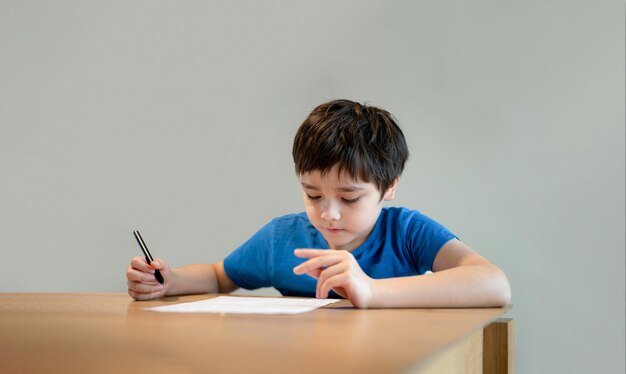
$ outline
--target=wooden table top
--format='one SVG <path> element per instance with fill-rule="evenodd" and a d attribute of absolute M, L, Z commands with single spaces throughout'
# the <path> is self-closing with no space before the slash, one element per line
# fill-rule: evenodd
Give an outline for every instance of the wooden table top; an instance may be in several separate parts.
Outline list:
<path fill-rule="evenodd" d="M 364 310 L 356 309 L 346 300 L 307 313 L 295 315 L 257 315 L 165 313 L 146 311 L 146 307 L 201 300 L 218 296 L 205 294 L 174 297 L 153 301 L 136 302 L 125 293 L 0 293 L 0 359 L 2 371 L 13 372 L 184 372 L 291 372 L 395 372 L 417 367 L 453 344 L 479 330 L 506 312 L 507 308 L 461 309 L 382 309 Z"/>

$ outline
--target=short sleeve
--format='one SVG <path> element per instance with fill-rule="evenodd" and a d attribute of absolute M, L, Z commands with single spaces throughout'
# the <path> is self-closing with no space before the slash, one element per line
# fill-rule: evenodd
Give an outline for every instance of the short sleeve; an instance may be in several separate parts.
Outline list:
<path fill-rule="evenodd" d="M 433 264 L 436 256 L 445 243 L 452 239 L 459 239 L 445 227 L 434 220 L 416 211 L 413 211 L 408 223 L 407 240 L 408 248 L 412 257 L 415 262 L 415 266 L 420 275 L 428 271 L 432 271 Z"/>
<path fill-rule="evenodd" d="M 272 221 L 262 228 L 247 241 L 235 250 L 224 259 L 224 268 L 226 273 L 235 284 L 240 287 L 248 290 L 272 286 L 272 254 L 274 230 Z"/>

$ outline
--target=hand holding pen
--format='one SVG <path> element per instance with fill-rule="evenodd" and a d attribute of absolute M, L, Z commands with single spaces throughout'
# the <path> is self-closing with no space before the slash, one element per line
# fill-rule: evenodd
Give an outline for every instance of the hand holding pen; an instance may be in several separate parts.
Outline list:
<path fill-rule="evenodd" d="M 161 297 L 165 295 L 169 284 L 170 268 L 164 260 L 160 259 L 155 260 L 152 256 L 139 232 L 135 230 L 133 233 L 145 257 L 137 256 L 132 259 L 126 273 L 128 289 L 129 295 L 137 300 L 148 300 Z"/>
<path fill-rule="evenodd" d="M 151 265 L 151 262 L 155 260 L 154 259 L 151 254 L 141 235 L 138 230 L 134 230 L 133 233 L 143 253 L 144 253 L 145 259 L 148 265 Z M 154 274 L 156 279 L 160 284 L 164 284 L 164 280 L 159 270 L 155 270 Z"/>

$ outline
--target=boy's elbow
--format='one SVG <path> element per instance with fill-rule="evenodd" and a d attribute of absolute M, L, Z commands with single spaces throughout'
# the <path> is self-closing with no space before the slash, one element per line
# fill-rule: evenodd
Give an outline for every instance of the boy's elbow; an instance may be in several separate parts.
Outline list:
<path fill-rule="evenodd" d="M 496 307 L 502 307 L 510 304 L 511 300 L 511 294 L 510 287 L 507 288 L 502 290 L 496 295 L 494 302 Z"/>
<path fill-rule="evenodd" d="M 490 265 L 485 270 L 484 277 L 482 280 L 482 296 L 481 300 L 482 307 L 502 307 L 510 304 L 512 296 L 510 283 L 505 273 L 495 265 Z"/>
<path fill-rule="evenodd" d="M 508 305 L 511 303 L 512 294 L 511 290 L 510 283 L 506 275 L 500 270 L 499 278 L 497 283 L 498 285 L 495 289 L 494 295 L 494 299 L 493 301 L 496 306 L 500 307 Z"/>

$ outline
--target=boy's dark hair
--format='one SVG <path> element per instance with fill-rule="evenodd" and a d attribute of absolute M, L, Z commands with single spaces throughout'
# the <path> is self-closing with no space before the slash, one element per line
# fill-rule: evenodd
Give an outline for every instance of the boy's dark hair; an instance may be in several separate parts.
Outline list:
<path fill-rule="evenodd" d="M 316 170 L 327 173 L 335 164 L 339 164 L 339 172 L 346 170 L 352 177 L 365 182 L 373 182 L 381 193 L 381 198 L 397 177 L 401 175 L 409 153 L 403 133 L 389 112 L 376 107 L 363 105 L 349 100 L 335 100 L 320 105 L 313 110 L 298 129 L 294 141 L 292 153 L 295 164 L 295 170 L 298 175 Z"/>

